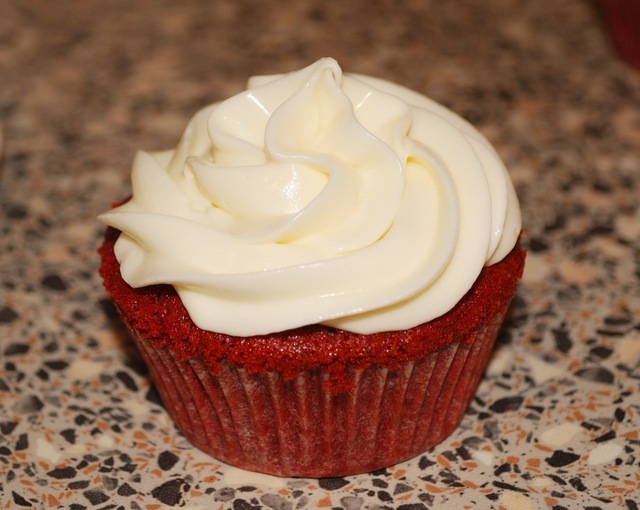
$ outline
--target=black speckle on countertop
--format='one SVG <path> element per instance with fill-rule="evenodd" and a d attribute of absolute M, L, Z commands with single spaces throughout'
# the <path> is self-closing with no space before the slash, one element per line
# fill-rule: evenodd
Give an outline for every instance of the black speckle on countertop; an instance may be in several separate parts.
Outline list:
<path fill-rule="evenodd" d="M 40 398 L 36 395 L 31 395 L 26 395 L 19 397 L 15 404 L 13 408 L 17 415 L 27 415 L 39 412 L 43 408 L 44 404 Z"/>
<path fill-rule="evenodd" d="M 4 355 L 8 357 L 10 356 L 26 354 L 30 348 L 29 344 L 23 343 L 11 342 L 4 350 Z"/>
<path fill-rule="evenodd" d="M 321 488 L 331 491 L 337 490 L 349 484 L 348 480 L 344 478 L 323 478 L 318 480 L 318 483 Z"/>
<path fill-rule="evenodd" d="M 91 505 L 95 506 L 106 502 L 110 499 L 108 495 L 100 490 L 96 489 L 91 489 L 83 492 L 83 496 L 89 501 Z"/>
<path fill-rule="evenodd" d="M 184 495 L 190 488 L 189 484 L 182 478 L 177 478 L 175 479 L 171 479 L 152 489 L 151 493 L 154 498 L 163 503 L 170 506 L 176 506 L 181 502 Z"/>
<path fill-rule="evenodd" d="M 553 467 L 563 467 L 569 464 L 576 462 L 580 457 L 580 455 L 574 453 L 561 450 L 555 450 L 549 458 L 545 459 L 548 464 Z"/>
<path fill-rule="evenodd" d="M 518 411 L 523 403 L 523 398 L 520 396 L 512 396 L 499 399 L 489 406 L 490 410 L 496 413 L 503 413 L 513 411 Z"/>
<path fill-rule="evenodd" d="M 613 384 L 615 377 L 612 371 L 604 367 L 591 367 L 577 370 L 575 374 L 576 376 L 590 381 L 607 384 Z"/>
<path fill-rule="evenodd" d="M 44 276 L 41 282 L 44 287 L 50 290 L 57 291 L 65 291 L 67 288 L 67 283 L 63 280 L 61 276 L 54 274 Z"/>
<path fill-rule="evenodd" d="M 161 469 L 165 471 L 171 470 L 179 460 L 178 456 L 172 452 L 166 450 L 159 453 L 158 458 L 158 464 Z"/>
<path fill-rule="evenodd" d="M 74 478 L 77 474 L 77 470 L 69 465 L 65 467 L 57 468 L 50 471 L 47 474 L 49 477 L 57 479 L 70 479 Z"/>

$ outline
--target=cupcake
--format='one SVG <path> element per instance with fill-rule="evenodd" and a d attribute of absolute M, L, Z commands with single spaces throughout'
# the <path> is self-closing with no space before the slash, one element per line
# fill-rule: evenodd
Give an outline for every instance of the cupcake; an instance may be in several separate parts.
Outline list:
<path fill-rule="evenodd" d="M 635 68 L 640 70 L 640 0 L 598 0 L 597 5 L 617 51 L 622 59 Z"/>
<path fill-rule="evenodd" d="M 373 471 L 414 457 L 444 440 L 457 427 L 475 391 L 523 269 L 524 252 L 519 243 L 521 224 L 518 201 L 504 165 L 486 139 L 463 119 L 424 96 L 384 80 L 343 73 L 335 60 L 324 58 L 299 71 L 283 75 L 251 78 L 247 90 L 225 101 L 208 106 L 193 117 L 175 151 L 137 154 L 133 163 L 131 196 L 99 219 L 108 226 L 100 252 L 103 282 L 140 350 L 169 414 L 190 443 L 221 461 L 245 469 L 282 476 L 333 477 Z"/>

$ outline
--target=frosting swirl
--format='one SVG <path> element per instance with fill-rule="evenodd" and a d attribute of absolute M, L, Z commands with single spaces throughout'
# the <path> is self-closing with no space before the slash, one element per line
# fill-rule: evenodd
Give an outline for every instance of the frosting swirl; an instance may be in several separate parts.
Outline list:
<path fill-rule="evenodd" d="M 518 200 L 503 164 L 487 140 L 466 121 L 426 97 L 386 81 L 358 75 L 343 75 L 336 61 L 326 58 L 292 74 L 252 78 L 247 91 L 205 108 L 193 117 L 175 151 L 136 154 L 132 172 L 132 199 L 99 217 L 101 221 L 122 231 L 115 248 L 123 279 L 135 288 L 164 282 L 174 286 L 194 322 L 202 329 L 240 336 L 272 333 L 318 322 L 359 333 L 408 329 L 449 311 L 472 285 L 484 265 L 499 261 L 514 247 L 521 228 Z"/>

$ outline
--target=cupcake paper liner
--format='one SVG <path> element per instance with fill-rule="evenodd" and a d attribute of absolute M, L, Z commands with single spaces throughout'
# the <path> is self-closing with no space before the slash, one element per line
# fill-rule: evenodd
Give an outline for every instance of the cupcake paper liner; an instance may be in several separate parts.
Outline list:
<path fill-rule="evenodd" d="M 498 314 L 471 340 L 455 342 L 414 361 L 404 362 L 392 369 L 377 365 L 347 366 L 348 375 L 354 382 L 354 389 L 336 394 L 327 387 L 328 374 L 317 369 L 301 372 L 296 378 L 287 380 L 277 370 L 255 375 L 240 367 L 224 364 L 213 374 L 204 358 L 179 356 L 168 347 L 155 347 L 153 341 L 133 333 L 165 405 L 180 430 L 193 445 L 221 461 L 244 469 L 287 477 L 335 477 L 377 470 L 414 457 L 444 440 L 459 424 L 478 385 L 503 320 L 503 314 Z"/>

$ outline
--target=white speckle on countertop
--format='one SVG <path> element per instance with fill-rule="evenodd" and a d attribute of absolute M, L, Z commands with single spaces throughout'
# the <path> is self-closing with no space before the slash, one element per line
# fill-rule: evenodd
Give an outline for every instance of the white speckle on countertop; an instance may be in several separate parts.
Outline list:
<path fill-rule="evenodd" d="M 623 451 L 623 446 L 616 442 L 608 442 L 599 445 L 589 452 L 588 465 L 592 466 L 609 463 L 619 456 Z"/>
<path fill-rule="evenodd" d="M 580 425 L 573 423 L 569 423 L 567 422 L 548 429 L 539 436 L 540 441 L 554 447 L 557 447 L 565 444 L 571 441 L 573 437 L 584 430 Z"/>
<path fill-rule="evenodd" d="M 36 441 L 36 455 L 41 458 L 46 460 L 52 464 L 55 464 L 59 462 L 62 456 L 60 451 L 51 443 L 47 439 L 43 437 L 38 437 Z"/>

